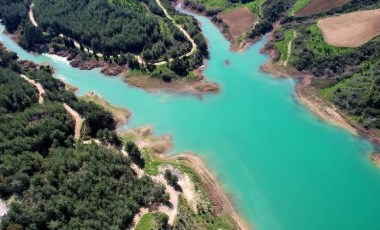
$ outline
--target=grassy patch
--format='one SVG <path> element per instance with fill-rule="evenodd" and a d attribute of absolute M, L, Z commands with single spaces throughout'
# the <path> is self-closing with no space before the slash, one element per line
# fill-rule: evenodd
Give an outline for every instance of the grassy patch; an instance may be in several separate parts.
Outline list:
<path fill-rule="evenodd" d="M 312 49 L 314 53 L 318 56 L 334 55 L 338 55 L 347 54 L 355 50 L 354 48 L 346 48 L 330 46 L 324 41 L 323 36 L 321 31 L 316 24 L 314 24 L 308 27 L 308 31 L 311 35 L 311 40 L 310 38 L 307 42 L 307 46 Z"/>
<path fill-rule="evenodd" d="M 284 39 L 279 41 L 275 42 L 275 44 L 280 53 L 280 59 L 281 61 L 285 61 L 287 59 L 288 53 L 288 45 L 289 43 L 292 39 L 294 34 L 294 30 L 289 29 L 284 32 Z"/>
<path fill-rule="evenodd" d="M 296 13 L 310 2 L 310 0 L 297 0 L 289 12 L 288 16 L 289 15 L 290 16 L 294 16 L 295 12 Z"/>
<path fill-rule="evenodd" d="M 227 7 L 229 3 L 227 0 L 196 0 L 196 2 L 200 3 L 205 6 L 207 7 L 205 8 L 220 8 L 222 9 Z"/>
<path fill-rule="evenodd" d="M 197 229 L 201 230 L 216 229 L 224 229 L 222 230 L 235 229 L 230 223 L 229 219 L 224 215 L 218 216 L 212 215 L 211 209 L 209 205 L 204 205 L 197 207 L 200 209 L 198 213 L 194 213 L 183 198 L 181 197 L 179 201 L 178 210 L 178 215 L 176 220 L 174 224 L 174 229 L 184 230 L 187 229 Z"/>
<path fill-rule="evenodd" d="M 165 214 L 161 213 L 147 213 L 141 218 L 135 229 L 138 230 L 151 230 L 162 229 L 162 224 L 163 226 L 162 220 L 168 217 Z"/>
<path fill-rule="evenodd" d="M 265 0 L 258 0 L 251 2 L 250 2 L 242 5 L 245 6 L 253 13 L 256 18 L 256 21 L 260 16 L 260 9 Z"/>

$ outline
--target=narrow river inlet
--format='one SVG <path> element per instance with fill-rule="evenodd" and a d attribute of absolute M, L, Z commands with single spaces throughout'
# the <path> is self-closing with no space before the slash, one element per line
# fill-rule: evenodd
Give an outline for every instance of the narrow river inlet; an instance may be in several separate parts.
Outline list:
<path fill-rule="evenodd" d="M 80 89 L 79 95 L 95 92 L 113 105 L 130 109 L 133 114 L 127 127 L 136 127 L 146 125 L 153 125 L 155 135 L 170 134 L 173 138 L 172 155 L 185 151 L 192 151 L 204 158 L 206 163 L 217 177 L 236 205 L 237 209 L 244 219 L 257 230 L 311 230 L 330 229 L 337 230 L 380 230 L 380 171 L 371 163 L 369 155 L 375 148 L 372 144 L 346 131 L 321 121 L 298 101 L 294 88 L 297 83 L 292 79 L 277 79 L 260 71 L 260 66 L 268 61 L 268 57 L 259 53 L 259 49 L 266 43 L 264 39 L 242 53 L 229 52 L 229 44 L 215 26 L 206 17 L 194 16 L 200 21 L 203 32 L 209 43 L 210 55 L 205 72 L 207 79 L 214 81 L 221 85 L 222 91 L 218 94 L 205 96 L 201 99 L 190 95 L 179 95 L 167 93 L 148 93 L 141 89 L 128 86 L 120 77 L 106 77 L 97 70 L 86 71 L 72 68 L 64 58 L 44 54 L 37 56 L 26 52 L 7 36 L 3 34 L 4 26 L 0 27 L 0 41 L 9 49 L 17 53 L 21 59 L 40 63 L 47 63 L 56 69 L 56 77 Z"/>

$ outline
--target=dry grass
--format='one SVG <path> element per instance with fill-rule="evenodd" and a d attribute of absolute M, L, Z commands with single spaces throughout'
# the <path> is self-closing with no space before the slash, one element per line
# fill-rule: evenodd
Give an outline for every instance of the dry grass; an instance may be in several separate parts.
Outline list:
<path fill-rule="evenodd" d="M 237 8 L 229 11 L 220 15 L 220 18 L 229 26 L 229 30 L 232 37 L 236 38 L 248 31 L 252 26 L 255 20 L 255 18 L 252 12 L 246 7 L 241 7 L 243 8 Z"/>
<path fill-rule="evenodd" d="M 372 39 L 380 34 L 380 8 L 375 10 L 359 11 L 338 16 L 326 18 L 322 19 L 318 21 L 318 26 L 321 30 L 325 41 L 330 45 L 340 47 L 358 47 L 366 43 Z"/>
<path fill-rule="evenodd" d="M 296 16 L 301 16 L 310 15 L 322 12 L 323 11 L 329 10 L 344 4 L 350 1 L 351 0 L 311 0 L 310 3 L 298 11 L 295 15 Z"/>

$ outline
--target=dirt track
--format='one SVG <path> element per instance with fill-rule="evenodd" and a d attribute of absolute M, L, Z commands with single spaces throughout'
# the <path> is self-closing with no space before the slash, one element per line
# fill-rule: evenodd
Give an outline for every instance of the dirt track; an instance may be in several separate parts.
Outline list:
<path fill-rule="evenodd" d="M 156 1 L 159 6 L 164 12 L 167 18 L 172 21 L 172 22 L 185 36 L 191 43 L 192 44 L 192 48 L 191 51 L 179 57 L 180 59 L 190 56 L 196 52 L 197 48 L 197 46 L 195 42 L 188 33 L 182 26 L 177 24 L 172 16 L 168 13 L 166 9 L 162 4 L 160 0 L 156 0 Z M 153 63 L 153 65 L 160 66 L 158 65 L 163 65 L 167 63 L 167 61 L 163 61 L 161 62 Z M 174 60 L 175 59 L 171 58 L 170 57 L 169 62 L 173 62 Z"/>
<path fill-rule="evenodd" d="M 31 79 L 24 75 L 20 75 L 24 80 L 28 81 L 28 82 L 36 87 L 39 93 L 39 101 L 38 99 L 39 104 L 43 104 L 44 102 L 45 91 L 41 84 Z"/>
<path fill-rule="evenodd" d="M 315 14 L 324 11 L 329 10 L 344 4 L 350 1 L 351 0 L 311 0 L 311 2 L 307 5 L 298 11 L 295 15 L 296 16 L 303 16 Z"/>
<path fill-rule="evenodd" d="M 32 8 L 33 8 L 34 5 L 33 2 L 30 6 L 28 14 L 30 20 L 32 24 L 36 27 L 38 27 L 38 25 L 34 17 Z"/>
<path fill-rule="evenodd" d="M 81 129 L 84 119 L 80 116 L 78 112 L 77 112 L 65 103 L 64 102 L 64 107 L 69 114 L 74 118 L 75 122 L 75 128 L 74 137 L 77 141 L 80 137 L 80 133 Z"/>
<path fill-rule="evenodd" d="M 358 47 L 366 43 L 376 36 L 380 35 L 380 8 L 375 10 L 359 11 L 355 12 L 332 17 L 322 19 L 318 21 L 318 26 L 321 30 L 323 34 L 324 40 L 330 45 L 340 47 Z"/>

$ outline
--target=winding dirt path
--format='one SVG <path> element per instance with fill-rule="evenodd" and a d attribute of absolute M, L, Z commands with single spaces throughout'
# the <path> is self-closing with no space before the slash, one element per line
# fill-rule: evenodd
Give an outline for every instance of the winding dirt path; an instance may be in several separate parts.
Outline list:
<path fill-rule="evenodd" d="M 197 48 L 197 46 L 195 42 L 184 28 L 180 25 L 176 23 L 174 18 L 168 13 L 166 9 L 162 4 L 160 0 L 156 0 L 156 1 L 159 6 L 164 12 L 167 18 L 172 21 L 172 22 L 185 36 L 191 43 L 192 44 L 192 48 L 191 51 L 179 57 L 180 59 L 190 56 L 196 52 Z M 160 62 L 155 63 L 152 65 L 160 66 L 158 65 L 163 65 L 167 63 L 167 61 L 166 61 L 162 61 Z M 173 63 L 174 59 L 172 58 L 171 57 L 168 61 Z"/>
<path fill-rule="evenodd" d="M 156 0 L 156 1 L 159 6 L 164 12 L 167 18 L 172 21 L 173 24 L 184 34 L 187 39 L 191 42 L 192 48 L 189 52 L 179 57 L 181 59 L 192 55 L 196 52 L 197 48 L 197 46 L 195 42 L 188 33 L 182 26 L 177 24 L 172 16 L 168 13 L 166 9 L 162 4 L 160 0 Z M 28 15 L 29 15 L 29 19 L 34 26 L 38 28 L 38 24 L 36 21 L 33 13 L 33 9 L 34 3 L 32 3 L 29 10 Z M 175 60 L 171 57 L 168 61 L 164 61 L 152 63 L 148 63 L 157 66 L 163 65 L 174 61 Z M 59 35 L 59 36 L 68 38 L 74 42 L 74 46 L 78 49 L 80 49 L 80 43 L 77 41 L 73 39 L 62 34 Z M 138 55 L 134 55 L 137 60 L 139 64 L 145 64 L 145 61 Z M 85 52 L 87 52 L 94 55 L 94 51 L 90 48 L 88 47 L 84 47 Z M 100 53 L 96 53 L 97 56 L 102 57 L 104 56 Z"/>
<path fill-rule="evenodd" d="M 38 25 L 35 19 L 32 8 L 33 8 L 34 4 L 33 2 L 30 6 L 28 14 L 30 20 L 32 24 L 36 27 L 38 27 Z"/>
<path fill-rule="evenodd" d="M 39 101 L 38 99 L 39 104 L 43 104 L 44 102 L 45 91 L 41 84 L 37 82 L 36 81 L 31 79 L 26 76 L 21 74 L 20 76 L 25 80 L 28 81 L 28 82 L 36 87 L 39 93 Z"/>
<path fill-rule="evenodd" d="M 73 109 L 68 105 L 65 102 L 63 105 L 67 112 L 74 118 L 75 122 L 75 128 L 74 137 L 77 141 L 80 137 L 80 133 L 81 129 L 84 119 L 80 116 L 78 112 Z"/>
<path fill-rule="evenodd" d="M 80 132 L 84 119 L 80 116 L 78 112 L 77 112 L 65 103 L 63 105 L 67 112 L 74 118 L 75 122 L 75 132 L 74 137 L 77 141 L 80 137 Z M 25 80 L 36 87 L 39 93 L 39 101 L 38 99 L 39 104 L 43 104 L 44 102 L 45 91 L 41 84 L 33 80 L 22 74 L 20 76 Z"/>

